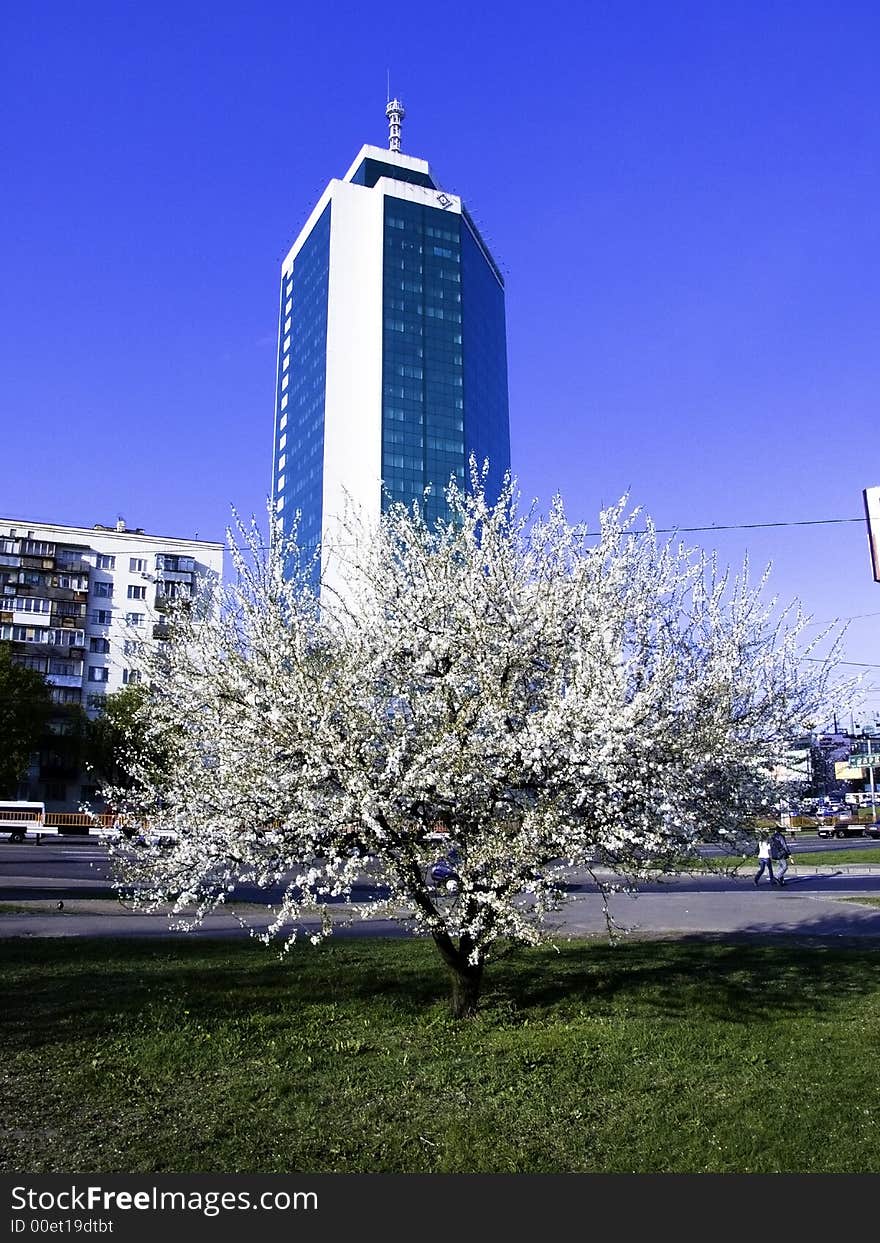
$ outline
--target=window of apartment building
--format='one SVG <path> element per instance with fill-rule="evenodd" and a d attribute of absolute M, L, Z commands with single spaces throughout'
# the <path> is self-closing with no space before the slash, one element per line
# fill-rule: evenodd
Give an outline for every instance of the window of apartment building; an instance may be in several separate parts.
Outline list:
<path fill-rule="evenodd" d="M 74 646 L 79 647 L 83 646 L 85 636 L 83 630 L 78 630 L 71 628 L 54 628 L 47 631 L 47 641 L 51 644 L 62 646 Z"/>
<path fill-rule="evenodd" d="M 110 650 L 110 644 L 108 639 L 101 637 L 90 637 L 89 651 L 92 653 L 107 654 Z"/>
<path fill-rule="evenodd" d="M 43 557 L 54 557 L 56 544 L 44 541 L 38 541 L 31 538 L 22 541 L 20 552 L 24 555 Z"/>
<path fill-rule="evenodd" d="M 51 609 L 51 604 L 50 600 L 42 598 L 22 597 L 18 597 L 14 600 L 13 607 L 14 611 L 37 613 L 50 613 Z"/>
<path fill-rule="evenodd" d="M 128 627 L 140 627 L 144 625 L 145 621 L 145 614 L 137 612 L 130 612 L 125 614 L 125 622 Z"/>
<path fill-rule="evenodd" d="M 48 628 L 42 628 L 5 624 L 0 627 L 0 639 L 21 642 L 45 643 L 49 641 L 48 637 L 49 633 Z"/>
<path fill-rule="evenodd" d="M 56 704 L 65 704 L 80 703 L 81 699 L 81 692 L 80 688 L 68 687 L 53 687 L 50 689 L 51 701 Z"/>
<path fill-rule="evenodd" d="M 91 616 L 93 623 L 99 625 L 110 625 L 112 621 L 112 612 L 109 610 L 93 610 Z"/>
<path fill-rule="evenodd" d="M 47 661 L 45 657 L 25 654 L 13 654 L 10 661 L 16 666 L 33 670 L 41 673 L 45 673 L 47 668 Z"/>
<path fill-rule="evenodd" d="M 109 598 L 113 595 L 113 583 L 105 580 L 96 580 L 93 585 L 93 591 L 95 596 Z"/>
<path fill-rule="evenodd" d="M 109 679 L 109 668 L 101 666 L 91 666 L 88 671 L 88 682 L 107 682 Z"/>
<path fill-rule="evenodd" d="M 177 581 L 169 581 L 161 584 L 161 589 L 157 594 L 157 600 L 176 600 L 189 599 L 191 595 L 191 589 L 189 583 Z"/>
<path fill-rule="evenodd" d="M 49 576 L 40 573 L 28 570 L 21 570 L 18 576 L 18 582 L 22 585 L 32 587 L 46 587 L 49 583 Z"/>
<path fill-rule="evenodd" d="M 57 659 L 50 659 L 48 671 L 50 676 L 81 677 L 82 673 L 82 662 L 73 660 L 69 661 Z"/>
<path fill-rule="evenodd" d="M 87 696 L 86 702 L 88 707 L 96 709 L 103 709 L 106 702 L 106 695 L 102 692 L 90 692 Z"/>
<path fill-rule="evenodd" d="M 156 561 L 156 569 L 162 571 L 188 573 L 194 572 L 196 565 L 195 558 L 183 555 L 165 554 L 157 554 Z"/>
<path fill-rule="evenodd" d="M 147 562 L 145 558 L 140 558 L 132 557 L 129 561 L 129 568 L 131 573 L 142 573 L 146 571 L 147 566 Z"/>
<path fill-rule="evenodd" d="M 78 591 L 84 591 L 88 589 L 88 581 L 87 576 L 83 575 L 59 574 L 53 578 L 53 586 Z"/>
<path fill-rule="evenodd" d="M 122 674 L 122 679 L 124 684 L 129 685 L 137 684 L 141 682 L 141 672 L 136 669 L 132 669 L 124 668 Z"/>
<path fill-rule="evenodd" d="M 134 585 L 129 585 L 127 589 L 127 598 L 129 599 L 146 600 L 146 586 Z"/>
<path fill-rule="evenodd" d="M 144 645 L 142 641 L 136 640 L 128 639 L 123 642 L 124 655 L 129 656 L 135 656 L 140 655 L 143 650 Z"/>
<path fill-rule="evenodd" d="M 96 565 L 98 569 L 107 570 L 111 570 L 115 569 L 115 556 L 106 554 L 97 554 Z"/>
<path fill-rule="evenodd" d="M 58 617 L 84 618 L 86 614 L 86 604 L 73 601 L 64 601 L 52 600 L 52 610 Z"/>

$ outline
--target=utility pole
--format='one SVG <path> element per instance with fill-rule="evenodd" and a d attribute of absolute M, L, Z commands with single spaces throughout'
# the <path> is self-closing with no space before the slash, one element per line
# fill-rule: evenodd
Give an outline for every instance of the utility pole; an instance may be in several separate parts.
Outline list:
<path fill-rule="evenodd" d="M 868 734 L 867 741 L 867 757 L 870 787 L 871 809 L 872 821 L 875 821 L 877 817 L 876 802 L 876 794 L 874 772 L 872 748 L 872 737 Z"/>

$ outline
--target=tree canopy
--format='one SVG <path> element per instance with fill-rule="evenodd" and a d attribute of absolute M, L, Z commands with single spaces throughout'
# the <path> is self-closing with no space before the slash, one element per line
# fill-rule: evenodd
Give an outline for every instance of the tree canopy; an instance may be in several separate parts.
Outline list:
<path fill-rule="evenodd" d="M 629 884 L 651 867 L 687 858 L 705 841 L 732 843 L 779 796 L 772 776 L 776 754 L 822 706 L 833 662 L 803 663 L 800 639 L 807 619 L 765 597 L 766 582 L 722 573 L 711 558 L 677 543 L 659 541 L 652 523 L 619 504 L 604 511 L 594 532 L 569 523 L 558 498 L 545 518 L 520 510 L 513 484 L 491 505 L 473 463 L 470 489 L 448 488 L 449 521 L 429 528 L 420 507 L 391 506 L 374 529 L 349 519 L 330 553 L 336 567 L 319 600 L 296 546 L 263 539 L 255 523 L 230 540 L 236 576 L 203 617 L 179 617 L 177 638 L 151 666 L 140 722 L 148 737 L 176 731 L 178 741 L 160 783 L 147 765 L 138 774 L 137 811 L 178 835 L 174 849 L 119 853 L 123 879 L 149 904 L 171 899 L 182 926 L 191 926 L 245 883 L 274 890 L 270 931 L 290 947 L 307 916 L 320 916 L 318 939 L 353 908 L 342 904 L 365 871 L 386 896 L 368 914 L 399 919 L 432 939 L 451 973 L 455 1013 L 468 1014 L 476 1005 L 485 964 L 502 942 L 537 943 L 548 915 L 567 901 L 567 868 L 587 869 L 603 889 L 606 868 Z"/>
<path fill-rule="evenodd" d="M 26 773 L 32 757 L 44 736 L 52 709 L 51 693 L 43 676 L 38 672 L 20 666 L 13 661 L 9 643 L 0 642 L 0 796 L 14 798 L 17 784 Z"/>
<path fill-rule="evenodd" d="M 105 697 L 101 710 L 88 724 L 86 743 L 86 759 L 93 778 L 103 786 L 129 789 L 134 781 L 129 769 L 137 755 L 137 764 L 142 771 L 149 759 L 146 732 L 143 726 L 145 701 L 147 697 L 146 688 L 138 683 L 121 688 Z"/>

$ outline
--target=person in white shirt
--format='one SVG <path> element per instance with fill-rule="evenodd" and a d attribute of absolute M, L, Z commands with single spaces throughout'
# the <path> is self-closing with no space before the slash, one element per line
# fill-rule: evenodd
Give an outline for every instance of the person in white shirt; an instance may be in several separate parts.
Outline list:
<path fill-rule="evenodd" d="M 754 884 L 757 886 L 761 877 L 766 869 L 768 873 L 771 885 L 776 885 L 776 880 L 773 873 L 772 858 L 770 840 L 767 835 L 762 835 L 759 841 L 758 852 L 759 868 L 754 878 Z"/>

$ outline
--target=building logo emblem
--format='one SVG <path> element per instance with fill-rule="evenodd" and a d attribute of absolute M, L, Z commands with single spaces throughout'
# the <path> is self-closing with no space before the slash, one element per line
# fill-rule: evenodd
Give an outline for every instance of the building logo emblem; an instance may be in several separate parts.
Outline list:
<path fill-rule="evenodd" d="M 446 209 L 453 204 L 453 199 L 448 196 L 445 192 L 440 192 L 437 197 L 437 201 L 442 208 Z"/>

